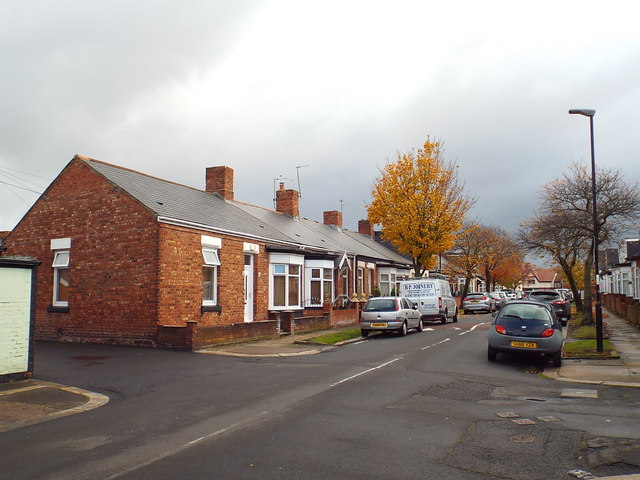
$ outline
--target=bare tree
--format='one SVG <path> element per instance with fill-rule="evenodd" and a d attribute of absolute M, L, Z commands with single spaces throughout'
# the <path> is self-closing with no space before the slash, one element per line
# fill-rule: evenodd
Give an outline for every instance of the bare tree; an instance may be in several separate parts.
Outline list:
<path fill-rule="evenodd" d="M 584 298 L 585 306 L 591 305 L 591 286 L 594 251 L 594 235 L 591 172 L 586 166 L 574 163 L 569 168 L 567 173 L 544 187 L 540 211 L 538 215 L 538 219 L 552 219 L 558 225 L 562 226 L 562 234 L 566 236 L 566 241 L 576 247 L 576 255 L 583 255 L 585 265 L 584 274 L 585 293 Z M 599 167 L 596 172 L 597 220 L 599 235 L 599 243 L 605 244 L 616 240 L 623 233 L 628 230 L 640 220 L 640 189 L 637 183 L 633 184 L 627 183 L 619 169 Z M 583 322 L 588 325 L 593 323 L 591 308 L 583 308 Z"/>

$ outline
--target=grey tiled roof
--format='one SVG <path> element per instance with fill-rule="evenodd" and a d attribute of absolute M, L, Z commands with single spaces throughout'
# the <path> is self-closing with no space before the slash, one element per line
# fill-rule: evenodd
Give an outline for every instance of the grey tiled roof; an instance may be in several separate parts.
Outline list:
<path fill-rule="evenodd" d="M 358 255 L 393 263 L 407 264 L 406 259 L 379 245 L 375 246 L 375 242 L 362 235 L 346 231 L 341 231 L 320 223 L 302 218 L 297 219 L 275 211 L 235 201 L 228 201 L 214 194 L 85 157 L 77 157 L 82 161 L 133 197 L 157 216 L 197 225 L 216 231 L 223 231 L 251 238 L 258 238 L 274 244 L 286 245 L 312 252 L 316 252 L 336 256 L 346 252 L 351 255 Z"/>

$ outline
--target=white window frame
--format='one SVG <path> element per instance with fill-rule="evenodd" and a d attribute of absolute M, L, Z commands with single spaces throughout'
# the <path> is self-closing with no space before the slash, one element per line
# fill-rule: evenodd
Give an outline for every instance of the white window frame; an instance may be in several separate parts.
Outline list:
<path fill-rule="evenodd" d="M 304 257 L 299 255 L 279 254 L 270 254 L 269 277 L 269 308 L 272 310 L 283 310 L 298 309 L 302 308 L 302 294 L 305 287 L 303 282 L 304 278 Z M 284 277 L 285 281 L 284 285 L 285 293 L 284 301 L 285 305 L 274 305 L 275 299 L 275 277 Z M 289 303 L 289 284 L 292 277 L 298 277 L 298 286 L 297 303 Z M 298 275 L 290 274 L 290 266 L 298 266 Z M 283 267 L 284 272 L 276 272 L 281 269 L 276 267 Z"/>
<path fill-rule="evenodd" d="M 52 305 L 58 307 L 68 307 L 68 301 L 59 300 L 59 288 L 61 271 L 67 271 L 67 282 L 68 280 L 68 274 L 70 262 L 70 250 L 54 250 L 54 258 L 52 263 L 53 273 L 53 296 Z"/>
<path fill-rule="evenodd" d="M 214 306 L 218 305 L 218 267 L 220 266 L 220 262 L 218 254 L 218 249 L 212 246 L 207 245 L 203 245 L 202 249 L 203 263 L 202 268 L 203 280 L 202 293 L 203 297 L 202 302 L 202 306 Z M 205 294 L 204 285 L 205 281 L 211 282 L 211 298 L 205 298 Z M 207 273 L 206 280 L 205 280 L 205 272 Z"/>
<path fill-rule="evenodd" d="M 330 291 L 330 297 L 329 302 L 334 302 L 334 268 L 333 261 L 329 260 L 309 260 L 305 262 L 305 298 L 304 305 L 307 307 L 319 307 L 323 305 L 325 298 L 325 287 Z M 311 294 L 312 288 L 312 283 L 316 282 L 320 284 L 320 303 L 313 303 Z M 318 269 L 319 273 L 319 278 L 313 278 L 313 271 Z"/>

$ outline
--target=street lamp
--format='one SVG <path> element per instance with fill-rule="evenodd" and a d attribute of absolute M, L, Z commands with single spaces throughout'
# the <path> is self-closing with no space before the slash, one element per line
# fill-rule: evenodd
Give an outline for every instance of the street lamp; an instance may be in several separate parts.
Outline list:
<path fill-rule="evenodd" d="M 571 109 L 568 114 L 577 114 L 589 117 L 590 123 L 590 138 L 591 156 L 592 178 L 592 201 L 593 207 L 594 255 L 596 302 L 596 339 L 598 352 L 603 352 L 603 338 L 602 315 L 602 308 L 599 283 L 599 261 L 598 246 L 599 228 L 597 214 L 596 187 L 596 175 L 594 145 L 594 137 L 593 118 L 595 114 L 595 110 L 591 109 Z"/>

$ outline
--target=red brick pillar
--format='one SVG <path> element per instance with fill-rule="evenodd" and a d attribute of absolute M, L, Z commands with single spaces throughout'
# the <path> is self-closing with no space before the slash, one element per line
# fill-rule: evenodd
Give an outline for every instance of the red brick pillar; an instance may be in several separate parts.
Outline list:
<path fill-rule="evenodd" d="M 186 322 L 185 348 L 185 349 L 189 351 L 193 351 L 197 346 L 197 326 L 198 322 L 192 320 Z"/>

